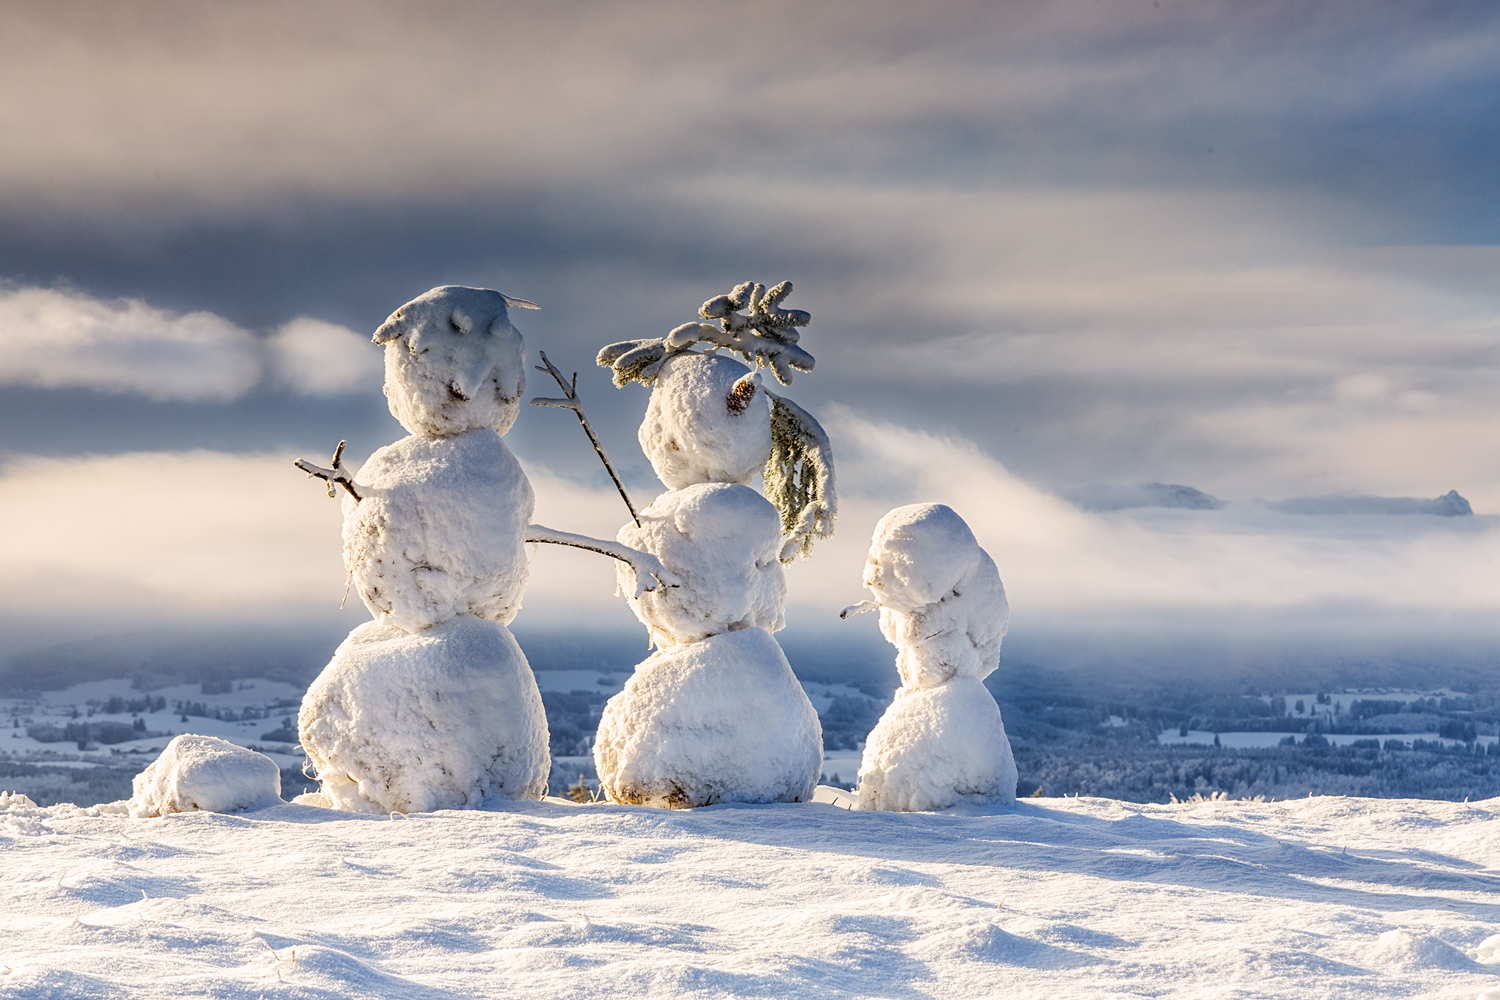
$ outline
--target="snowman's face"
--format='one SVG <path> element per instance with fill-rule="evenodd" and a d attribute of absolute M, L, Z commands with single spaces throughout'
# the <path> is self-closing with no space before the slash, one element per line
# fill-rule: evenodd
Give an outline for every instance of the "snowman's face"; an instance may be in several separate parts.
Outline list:
<path fill-rule="evenodd" d="M 689 352 L 669 357 L 660 370 L 638 435 L 641 445 L 656 474 L 671 490 L 701 483 L 747 483 L 766 466 L 772 447 L 768 401 L 751 369 L 733 358 Z"/>
<path fill-rule="evenodd" d="M 523 340 L 509 321 L 506 296 L 492 290 L 443 285 L 398 308 L 376 332 L 373 340 L 386 346 L 385 391 L 392 414 L 412 434 L 446 437 L 487 425 L 502 435 L 514 424 L 525 387 Z"/>
<path fill-rule="evenodd" d="M 882 606 L 898 611 L 911 612 L 943 599 L 975 568 L 982 551 L 968 526 L 958 514 L 945 505 L 928 503 L 905 506 L 890 511 L 875 528 L 862 581 Z"/>

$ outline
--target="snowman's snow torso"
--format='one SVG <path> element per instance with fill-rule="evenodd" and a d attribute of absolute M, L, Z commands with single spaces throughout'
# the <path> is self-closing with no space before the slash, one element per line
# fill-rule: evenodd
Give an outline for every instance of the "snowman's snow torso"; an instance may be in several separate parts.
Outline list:
<path fill-rule="evenodd" d="M 1007 603 L 998 572 L 990 556 L 981 549 L 975 566 L 939 600 L 908 612 L 882 607 L 880 615 L 881 632 L 898 650 L 897 668 L 905 686 L 932 687 L 958 675 L 982 679 L 995 670 L 1007 624 Z"/>
<path fill-rule="evenodd" d="M 416 634 L 376 621 L 355 628 L 305 695 L 298 720 L 302 740 L 322 782 L 323 804 L 340 809 L 381 813 L 476 807 L 491 799 L 541 798 L 550 768 L 545 711 L 530 668 L 514 638 L 504 626 L 464 614 Z"/>
<path fill-rule="evenodd" d="M 355 476 L 364 500 L 344 499 L 344 554 L 357 592 L 376 620 L 415 632 L 465 613 L 508 625 L 519 611 L 529 572 L 523 537 L 534 510 L 534 493 L 524 472 L 499 435 L 485 427 L 449 437 L 410 436 L 376 451 Z"/>
<path fill-rule="evenodd" d="M 901 811 L 930 811 L 965 803 L 977 804 L 1014 800 L 1017 771 L 997 703 L 976 677 L 959 675 L 933 688 L 903 687 L 867 738 L 861 765 L 857 804 L 859 808 Z"/>
<path fill-rule="evenodd" d="M 599 778 L 614 800 L 637 804 L 683 808 L 726 802 L 810 801 L 823 762 L 819 719 L 776 642 L 766 630 L 754 627 L 719 634 L 700 641 L 667 646 L 639 665 L 622 692 L 610 700 L 603 713 L 594 752 Z"/>
<path fill-rule="evenodd" d="M 616 536 L 621 543 L 654 554 L 683 581 L 680 587 L 660 589 L 627 599 L 638 618 L 666 643 L 694 642 L 719 633 L 753 626 L 774 632 L 783 628 L 786 587 L 783 568 L 778 558 L 780 547 L 780 520 L 775 508 L 754 490 L 737 484 L 705 483 L 665 492 L 640 513 L 641 527 L 628 523 Z M 621 591 L 630 594 L 629 569 L 619 568 Z"/>

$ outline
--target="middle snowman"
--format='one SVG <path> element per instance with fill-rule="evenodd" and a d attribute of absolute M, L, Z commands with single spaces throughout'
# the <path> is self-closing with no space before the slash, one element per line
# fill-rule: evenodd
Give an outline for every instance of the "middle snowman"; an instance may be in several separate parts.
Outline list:
<path fill-rule="evenodd" d="M 783 564 L 831 533 L 836 506 L 830 450 L 822 428 L 803 409 L 763 388 L 759 366 L 769 367 L 783 385 L 791 381 L 791 368 L 810 371 L 814 360 L 796 344 L 808 313 L 778 307 L 791 283 L 770 289 L 747 283 L 702 305 L 699 323 L 683 324 L 663 339 L 623 342 L 601 350 L 597 363 L 613 368 L 616 386 L 639 380 L 653 388 L 638 439 L 655 472 L 668 489 L 617 534 L 621 544 L 653 554 L 681 580 L 681 587 L 641 594 L 622 576 L 622 591 L 657 648 L 605 707 L 593 751 L 601 788 L 611 801 L 676 808 L 727 802 L 810 801 L 821 773 L 822 737 L 819 719 L 772 633 L 783 628 L 786 591 Z M 763 473 L 768 499 L 747 484 Z M 739 354 L 756 368 L 716 352 L 722 348 Z"/>

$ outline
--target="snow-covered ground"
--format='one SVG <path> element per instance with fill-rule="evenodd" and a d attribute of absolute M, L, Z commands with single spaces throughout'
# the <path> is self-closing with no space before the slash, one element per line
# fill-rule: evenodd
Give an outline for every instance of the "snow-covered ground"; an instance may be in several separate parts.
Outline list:
<path fill-rule="evenodd" d="M 821 997 L 1472 997 L 1500 987 L 1493 935 L 1500 931 L 1500 800 L 1476 804 L 1323 798 L 1277 803 L 1228 800 L 1145 807 L 1092 798 L 1025 802 L 1011 809 L 915 814 L 850 812 L 830 789 L 819 803 L 669 811 L 546 800 L 489 812 L 446 811 L 393 820 L 284 805 L 239 815 L 186 814 L 132 821 L 113 808 L 38 807 L 0 797 L 0 994 L 9 997 L 541 997 L 670 996 Z"/>

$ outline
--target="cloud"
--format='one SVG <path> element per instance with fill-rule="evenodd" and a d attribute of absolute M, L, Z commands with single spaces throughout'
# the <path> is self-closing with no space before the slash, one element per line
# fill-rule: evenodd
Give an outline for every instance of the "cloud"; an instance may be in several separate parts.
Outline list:
<path fill-rule="evenodd" d="M 227 612 L 261 616 L 271 628 L 280 614 L 304 615 L 309 606 L 336 612 L 343 590 L 339 506 L 292 466 L 293 455 L 237 455 L 200 451 L 181 453 L 141 453 L 74 459 L 19 458 L 0 467 L 0 504 L 13 528 L 0 559 L 0 593 L 8 611 L 31 613 L 68 609 L 85 629 L 91 617 L 193 618 Z"/>
<path fill-rule="evenodd" d="M 267 374 L 272 385 L 309 395 L 330 395 L 367 389 L 382 378 L 381 352 L 365 338 L 341 326 L 301 316 L 263 339 L 210 312 L 176 314 L 135 299 L 104 301 L 77 291 L 23 287 L 0 291 L 0 331 L 8 346 L 0 355 L 0 383 L 33 385 L 51 389 L 79 388 L 140 394 L 157 401 L 227 401 L 240 398 L 262 383 Z"/>
<path fill-rule="evenodd" d="M 104 302 L 79 293 L 35 288 L 0 291 L 0 330 L 8 343 L 0 358 L 0 381 L 37 385 L 49 388 L 82 387 L 139 393 L 155 399 L 231 399 L 246 393 L 261 377 L 260 357 L 253 337 L 223 318 L 201 311 L 178 316 L 135 300 Z"/>
<path fill-rule="evenodd" d="M 496 186 L 656 179 L 669 183 L 705 168 L 766 170 L 795 161 L 815 172 L 861 169 L 909 176 L 915 169 L 1076 179 L 1123 172 L 1150 184 L 1203 176 L 1329 173 L 1327 159 L 1359 167 L 1358 180 L 1397 180 L 1403 165 L 1369 162 L 1369 145 L 1394 131 L 1453 153 L 1453 125 L 1484 113 L 1500 45 L 1493 14 L 1414 3 L 1372 19 L 1359 5 L 1335 3 L 1290 15 L 1223 3 L 1165 10 L 1062 2 L 1026 5 L 958 4 L 936 12 L 893 5 L 754 3 L 734 8 L 661 2 L 589 10 L 462 3 L 416 9 L 402 3 L 94 8 L 87 17 L 49 3 L 8 3 L 0 21 L 0 88 L 19 97 L 0 108 L 0 132 L 24 136 L 0 165 L 0 188 L 54 200 L 110 200 L 121 193 L 163 195 L 174 209 L 242 203 L 276 195 L 468 197 Z M 1306 142 L 1290 149 L 1264 141 L 1268 119 L 1292 123 Z"/>
<path fill-rule="evenodd" d="M 373 346 L 369 337 L 357 334 L 345 327 L 304 317 L 300 317 L 280 327 L 266 342 L 275 382 L 306 395 L 328 395 L 369 390 L 383 381 L 383 351 Z"/>
<path fill-rule="evenodd" d="M 1015 476 L 968 441 L 895 427 L 841 407 L 824 415 L 835 446 L 842 506 L 837 535 L 788 568 L 791 627 L 838 634 L 837 610 L 865 597 L 859 582 L 871 530 L 890 507 L 926 500 L 947 503 L 964 516 L 1000 567 L 1020 633 L 1046 626 L 1092 630 L 1102 622 L 1151 623 L 1163 634 L 1209 622 L 1255 624 L 1268 634 L 1332 617 L 1370 633 L 1395 621 L 1441 623 L 1455 616 L 1493 618 L 1500 610 L 1500 582 L 1491 569 L 1500 558 L 1500 528 L 1495 517 L 1306 517 L 1243 503 L 1221 510 L 1140 509 L 1132 513 L 1090 514 Z M 254 617 L 273 629 L 281 620 L 336 619 L 345 581 L 340 555 L 338 506 L 290 466 L 292 455 L 191 452 L 12 461 L 0 470 L 0 504 L 17 530 L 0 558 L 0 615 L 34 618 L 66 608 L 80 631 L 123 615 L 146 621 L 197 620 L 205 616 Z M 612 560 L 558 546 L 537 546 L 520 625 L 637 629 L 616 588 Z M 611 538 L 627 516 L 604 473 L 576 482 L 534 465 L 528 470 L 538 499 L 534 520 L 564 530 Z M 634 500 L 645 506 L 651 492 L 637 489 Z"/>
<path fill-rule="evenodd" d="M 859 572 L 870 532 L 884 511 L 901 504 L 926 501 L 945 502 L 964 516 L 999 565 L 1018 621 L 1059 620 L 1085 624 L 1095 616 L 1207 616 L 1232 619 L 1237 612 L 1293 619 L 1319 609 L 1336 609 L 1373 622 L 1393 614 L 1444 615 L 1500 612 L 1500 585 L 1490 568 L 1500 556 L 1500 526 L 1491 518 L 1325 518 L 1280 514 L 1255 505 L 1236 505 L 1221 511 L 1147 509 L 1131 514 L 1089 514 L 1021 480 L 968 441 L 885 424 L 845 409 L 834 409 L 825 421 L 835 444 L 842 501 L 838 536 L 819 547 L 815 559 L 788 571 L 798 603 L 825 616 L 858 597 Z"/>

